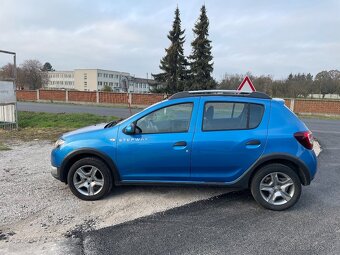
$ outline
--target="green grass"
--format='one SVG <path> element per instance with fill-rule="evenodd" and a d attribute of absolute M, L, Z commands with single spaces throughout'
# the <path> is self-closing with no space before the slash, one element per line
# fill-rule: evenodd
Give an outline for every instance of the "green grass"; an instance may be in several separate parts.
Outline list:
<path fill-rule="evenodd" d="M 1 142 L 0 143 L 0 151 L 11 150 L 11 149 Z"/>
<path fill-rule="evenodd" d="M 54 141 L 64 133 L 76 129 L 83 127 L 100 123 L 105 123 L 113 120 L 117 120 L 119 118 L 112 116 L 102 116 L 84 113 L 73 113 L 69 114 L 63 113 L 45 113 L 25 112 L 18 112 L 19 126 L 18 130 L 0 130 L 0 150 L 5 150 L 10 149 L 5 146 L 3 142 L 10 141 L 14 139 L 17 140 L 29 141 L 34 140 L 49 140 Z"/>
<path fill-rule="evenodd" d="M 73 113 L 69 114 L 63 113 L 47 113 L 25 112 L 19 112 L 18 114 L 19 124 L 19 128 L 61 128 L 74 129 L 90 125 L 107 122 L 118 118 L 115 117 L 94 115 L 95 114 L 79 113 Z"/>
<path fill-rule="evenodd" d="M 300 117 L 299 118 L 312 119 L 316 119 L 333 120 L 340 120 L 340 115 L 316 115 L 300 114 L 296 114 Z"/>

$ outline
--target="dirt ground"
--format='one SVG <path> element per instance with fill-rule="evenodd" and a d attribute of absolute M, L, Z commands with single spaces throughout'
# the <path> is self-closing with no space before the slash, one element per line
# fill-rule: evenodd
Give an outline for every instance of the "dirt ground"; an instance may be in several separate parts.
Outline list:
<path fill-rule="evenodd" d="M 136 187 L 132 186 L 115 188 L 109 196 L 100 201 L 88 202 L 77 199 L 69 190 L 67 186 L 52 177 L 50 173 L 50 153 L 53 146 L 51 142 L 45 141 L 33 141 L 29 142 L 13 142 L 5 144 L 12 150 L 0 151 L 0 254 L 65 254 L 78 251 L 77 246 L 81 231 L 101 228 L 128 221 L 196 201 L 209 198 L 230 191 L 224 188 L 192 187 Z"/>

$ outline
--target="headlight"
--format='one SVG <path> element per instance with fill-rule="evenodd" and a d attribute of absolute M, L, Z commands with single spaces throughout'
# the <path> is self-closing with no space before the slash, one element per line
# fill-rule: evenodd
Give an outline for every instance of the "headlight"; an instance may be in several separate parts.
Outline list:
<path fill-rule="evenodd" d="M 55 142 L 55 146 L 53 147 L 58 148 L 65 143 L 65 141 L 61 139 L 59 139 Z"/>

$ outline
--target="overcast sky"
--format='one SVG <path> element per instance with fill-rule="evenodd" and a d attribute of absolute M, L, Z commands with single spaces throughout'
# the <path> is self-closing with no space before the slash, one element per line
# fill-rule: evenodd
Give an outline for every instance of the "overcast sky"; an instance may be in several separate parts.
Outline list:
<path fill-rule="evenodd" d="M 71 70 L 79 68 L 97 68 L 129 72 L 140 77 L 146 77 L 146 73 L 159 73 L 159 60 L 165 53 L 164 49 L 170 45 L 166 36 L 172 25 L 175 9 L 178 4 L 181 13 L 182 25 L 186 30 L 185 54 L 190 55 L 190 43 L 193 38 L 192 28 L 199 15 L 201 5 L 205 2 L 210 23 L 210 37 L 212 41 L 214 61 L 214 76 L 219 82 L 225 73 L 244 73 L 249 71 L 256 75 L 269 74 L 279 79 L 284 78 L 291 72 L 310 72 L 314 75 L 321 70 L 340 69 L 340 0 L 334 0 L 284 0 L 279 1 L 243 0 L 207 0 L 203 1 L 189 0 L 178 1 L 152 0 L 119 1 L 107 0 L 88 1 L 84 0 L 29 0 L 0 0 L 0 48 L 17 52 L 19 64 L 26 59 L 39 59 L 42 63 L 49 61 L 56 70 Z M 0 60 L 1 65 L 9 59 L 1 55 Z"/>

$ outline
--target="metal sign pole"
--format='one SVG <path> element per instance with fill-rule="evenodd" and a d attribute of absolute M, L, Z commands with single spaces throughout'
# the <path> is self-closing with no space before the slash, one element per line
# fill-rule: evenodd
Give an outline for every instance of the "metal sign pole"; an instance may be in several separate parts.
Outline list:
<path fill-rule="evenodd" d="M 17 81 L 17 73 L 16 58 L 16 54 L 15 52 L 13 57 L 14 65 L 14 82 L 13 80 L 14 92 L 15 98 L 17 98 L 16 95 L 16 91 L 17 85 L 16 87 Z M 16 129 L 18 129 L 18 115 L 17 104 L 17 100 L 15 100 L 15 113 L 16 125 Z"/>

